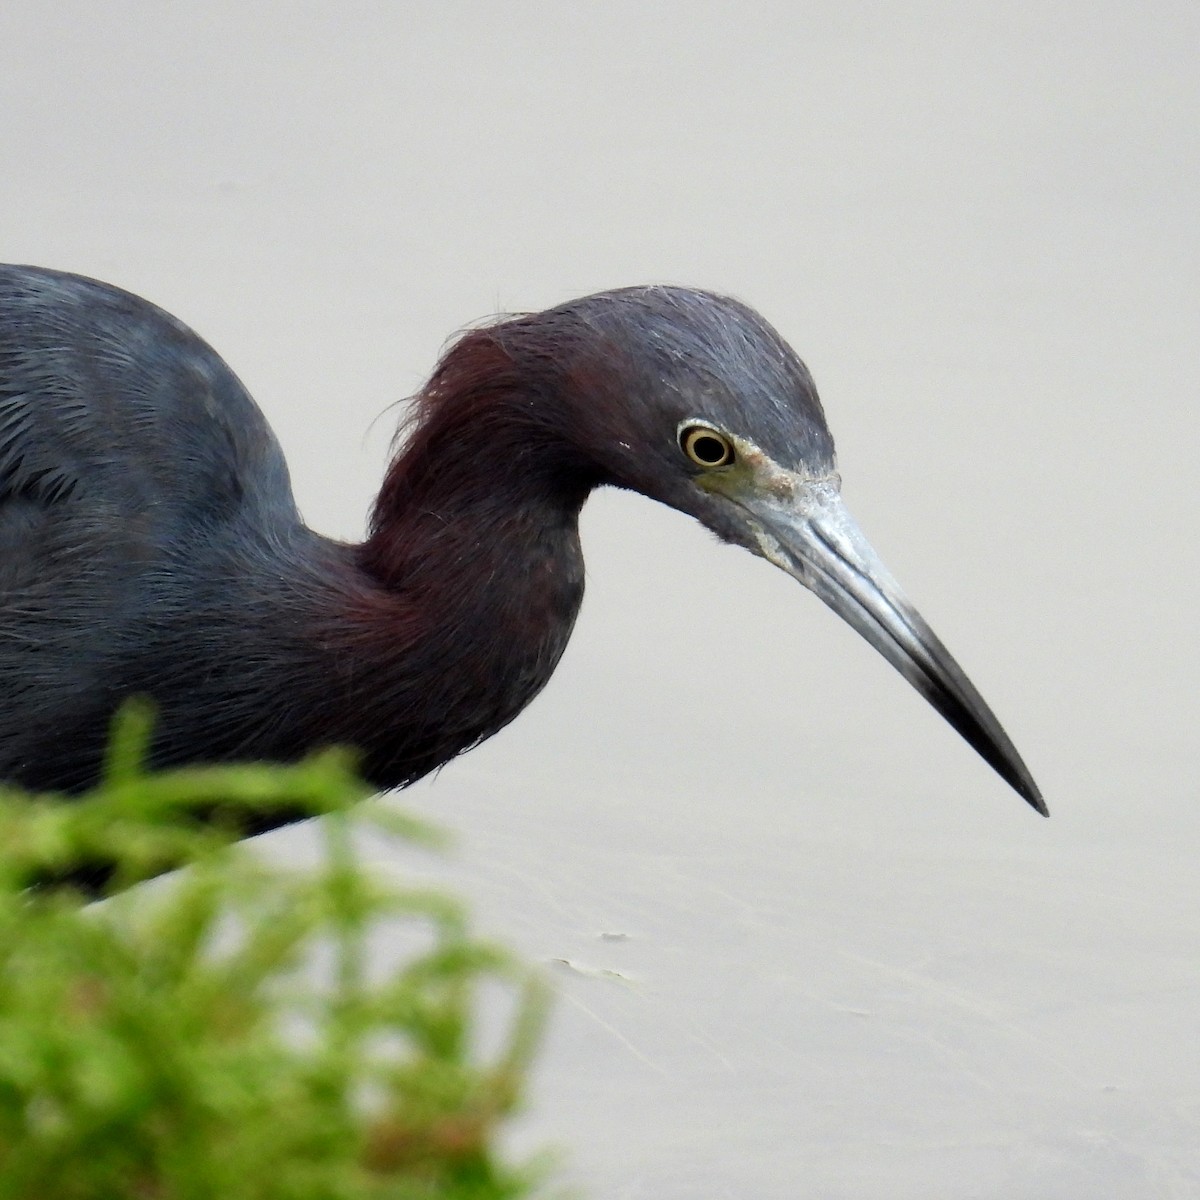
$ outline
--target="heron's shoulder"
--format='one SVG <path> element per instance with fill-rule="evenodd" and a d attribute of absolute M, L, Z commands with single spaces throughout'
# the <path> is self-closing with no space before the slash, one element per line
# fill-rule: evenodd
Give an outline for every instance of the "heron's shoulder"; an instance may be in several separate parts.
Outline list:
<path fill-rule="evenodd" d="M 81 487 L 125 489 L 133 502 L 157 503 L 162 499 L 219 507 L 238 502 L 246 489 L 262 488 L 291 499 L 285 464 L 271 428 L 239 380 L 217 353 L 183 322 L 141 297 L 97 280 L 36 267 L 0 266 L 0 488 L 26 490 L 32 483 L 55 494 Z"/>

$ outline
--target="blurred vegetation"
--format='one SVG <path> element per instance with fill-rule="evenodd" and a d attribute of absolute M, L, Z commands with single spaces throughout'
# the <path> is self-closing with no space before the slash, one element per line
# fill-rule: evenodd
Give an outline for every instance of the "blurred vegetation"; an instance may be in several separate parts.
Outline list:
<path fill-rule="evenodd" d="M 297 766 L 215 767 L 144 773 L 150 716 L 136 707 L 121 715 L 102 784 L 78 801 L 0 791 L 0 1200 L 485 1200 L 532 1195 L 545 1170 L 505 1164 L 495 1142 L 518 1100 L 539 1029 L 544 997 L 525 968 L 469 932 L 461 906 L 440 893 L 384 882 L 361 867 L 354 848 L 354 825 L 368 824 L 404 841 L 435 841 L 430 829 L 386 806 L 362 802 L 369 792 L 344 755 L 328 751 Z M 323 814 L 319 861 L 310 867 L 268 863 L 237 840 L 240 815 L 277 809 Z M 478 1029 L 478 992 L 499 985 L 511 995 L 511 1022 L 502 1045 L 485 1054 Z M 419 951 L 400 966 L 381 971 L 371 951 L 398 919 L 420 924 Z M 69 885 L 29 889 L 30 879 L 69 878 L 80 861 L 107 863 L 104 903 Z M 127 890 L 174 863 L 187 869 L 170 879 Z"/>

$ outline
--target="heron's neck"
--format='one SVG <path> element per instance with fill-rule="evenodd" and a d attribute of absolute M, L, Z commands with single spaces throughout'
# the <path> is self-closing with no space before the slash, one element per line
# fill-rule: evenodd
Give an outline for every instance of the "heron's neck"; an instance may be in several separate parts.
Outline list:
<path fill-rule="evenodd" d="M 567 494 L 526 477 L 496 475 L 484 486 L 465 486 L 450 473 L 427 475 L 423 486 L 404 490 L 390 479 L 392 499 L 406 492 L 405 502 L 377 515 L 372 536 L 356 553 L 360 578 L 370 585 L 348 599 L 353 611 L 343 633 L 333 634 L 348 694 L 355 697 L 346 739 L 364 746 L 368 778 L 387 787 L 410 782 L 499 730 L 516 716 L 547 682 L 566 645 L 583 596 L 583 565 L 577 525 L 583 489 Z"/>

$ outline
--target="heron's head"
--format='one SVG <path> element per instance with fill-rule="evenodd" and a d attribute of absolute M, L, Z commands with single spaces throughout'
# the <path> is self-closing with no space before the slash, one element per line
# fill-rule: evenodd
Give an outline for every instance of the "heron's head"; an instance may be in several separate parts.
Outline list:
<path fill-rule="evenodd" d="M 901 591 L 859 529 L 841 499 L 833 443 L 811 374 L 773 326 L 741 302 L 705 292 L 675 287 L 642 287 L 597 294 L 550 311 L 543 318 L 571 323 L 580 349 L 572 360 L 572 423 L 608 482 L 642 492 L 700 520 L 723 539 L 749 549 L 803 583 L 871 643 L 1036 810 L 1047 812 L 1040 792 L 1008 736 L 963 671 Z"/>

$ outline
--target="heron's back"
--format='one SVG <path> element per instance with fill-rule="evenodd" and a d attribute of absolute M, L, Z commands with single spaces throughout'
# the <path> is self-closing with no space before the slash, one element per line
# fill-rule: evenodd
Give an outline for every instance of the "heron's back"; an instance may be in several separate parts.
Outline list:
<path fill-rule="evenodd" d="M 145 669 L 146 631 L 174 607 L 187 611 L 186 590 L 220 585 L 207 568 L 227 555 L 228 545 L 298 525 L 283 454 L 259 409 L 224 362 L 186 326 L 148 302 L 100 282 L 36 268 L 0 266 L 0 689 L 0 778 L 63 786 L 71 768 L 40 774 L 37 764 L 57 742 L 59 760 L 94 761 L 111 707 Z"/>

